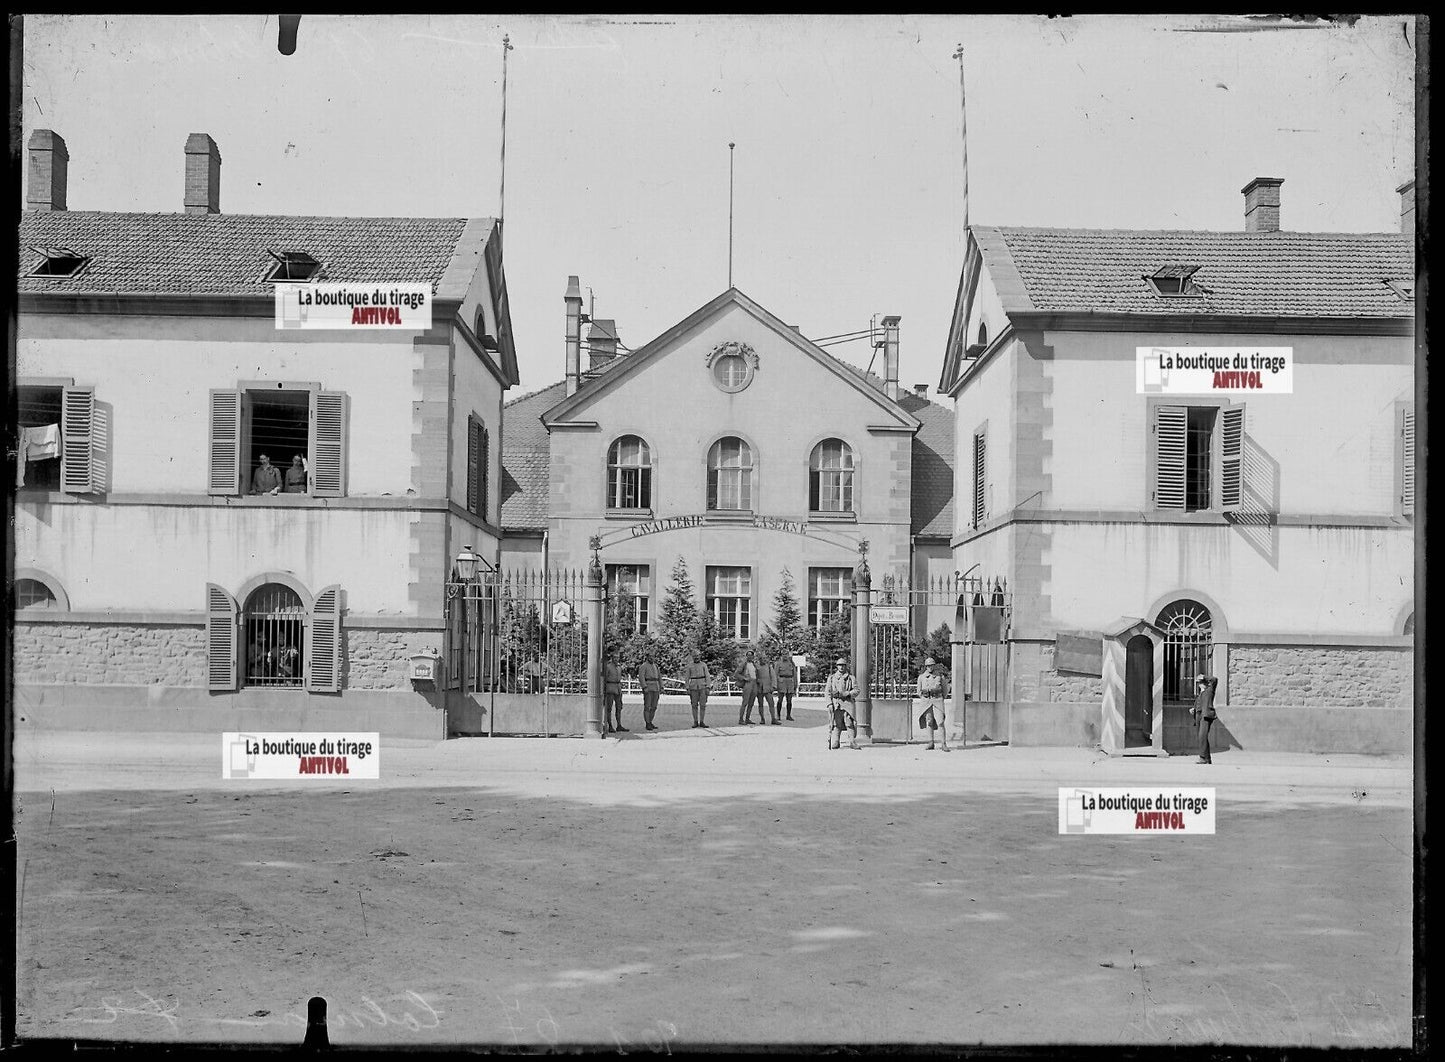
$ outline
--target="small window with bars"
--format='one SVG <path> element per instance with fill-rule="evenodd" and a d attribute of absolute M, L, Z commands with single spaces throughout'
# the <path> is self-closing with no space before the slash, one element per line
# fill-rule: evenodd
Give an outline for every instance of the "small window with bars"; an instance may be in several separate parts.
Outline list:
<path fill-rule="evenodd" d="M 57 609 L 59 605 L 55 595 L 45 583 L 37 579 L 29 578 L 20 578 L 14 583 L 15 605 L 16 611 L 31 609 Z"/>
<path fill-rule="evenodd" d="M 820 630 L 827 620 L 849 606 L 852 590 L 852 571 L 846 567 L 829 567 L 825 568 L 810 568 L 808 576 L 808 625 L 815 630 Z"/>
<path fill-rule="evenodd" d="M 706 606 L 722 634 L 743 641 L 750 639 L 751 569 L 747 567 L 718 567 L 709 566 L 706 570 Z"/>

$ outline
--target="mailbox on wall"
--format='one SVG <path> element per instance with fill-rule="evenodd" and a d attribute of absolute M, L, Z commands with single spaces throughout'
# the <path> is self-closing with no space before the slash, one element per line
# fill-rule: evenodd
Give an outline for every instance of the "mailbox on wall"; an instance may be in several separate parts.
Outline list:
<path fill-rule="evenodd" d="M 410 657 L 410 678 L 413 683 L 422 684 L 435 684 L 437 678 L 440 662 L 439 657 L 434 654 L 417 654 Z"/>

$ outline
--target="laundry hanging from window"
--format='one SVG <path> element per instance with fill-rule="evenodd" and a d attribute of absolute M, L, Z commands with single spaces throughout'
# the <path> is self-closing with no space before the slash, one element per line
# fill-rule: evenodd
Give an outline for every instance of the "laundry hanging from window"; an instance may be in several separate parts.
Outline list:
<path fill-rule="evenodd" d="M 31 461 L 58 459 L 61 455 L 61 440 L 60 425 L 56 424 L 22 427 L 19 431 L 17 449 L 17 487 L 25 486 L 26 465 Z"/>

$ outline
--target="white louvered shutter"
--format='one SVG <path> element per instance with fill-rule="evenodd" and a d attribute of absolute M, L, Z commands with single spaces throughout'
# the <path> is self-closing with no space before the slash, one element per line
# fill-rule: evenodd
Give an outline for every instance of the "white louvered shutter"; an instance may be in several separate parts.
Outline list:
<path fill-rule="evenodd" d="M 317 596 L 310 615 L 309 656 L 306 678 L 306 689 L 311 692 L 338 692 L 340 687 L 341 639 L 340 623 L 341 617 L 341 586 L 334 584 L 322 590 Z"/>
<path fill-rule="evenodd" d="M 1242 501 L 1242 447 L 1244 434 L 1245 406 L 1240 402 L 1220 409 L 1219 418 L 1220 440 L 1220 511 L 1225 512 L 1238 512 Z"/>
<path fill-rule="evenodd" d="M 91 493 L 95 491 L 95 457 L 94 452 L 95 404 L 93 387 L 65 386 L 62 392 L 61 437 L 61 490 L 66 493 Z"/>
<path fill-rule="evenodd" d="M 207 623 L 206 640 L 208 688 L 212 691 L 234 691 L 238 684 L 238 610 L 236 602 L 224 588 L 212 583 L 206 586 Z"/>
<path fill-rule="evenodd" d="M 986 493 L 986 434 L 980 433 L 974 436 L 974 480 L 973 503 L 973 528 L 981 527 L 985 519 Z"/>
<path fill-rule="evenodd" d="M 1155 444 L 1156 448 L 1154 502 L 1156 508 L 1183 511 L 1186 504 L 1187 430 L 1188 413 L 1186 406 L 1155 406 Z"/>
<path fill-rule="evenodd" d="M 1400 493 L 1402 514 L 1413 516 L 1415 509 L 1415 410 L 1413 405 L 1402 407 L 1400 417 L 1401 489 Z"/>
<path fill-rule="evenodd" d="M 212 495 L 234 495 L 242 492 L 240 455 L 241 391 L 214 389 L 210 393 L 209 427 L 210 451 L 208 493 Z"/>
<path fill-rule="evenodd" d="M 311 394 L 310 435 L 310 458 L 312 495 L 320 497 L 342 497 L 345 492 L 347 406 L 347 395 L 343 392 L 318 391 Z"/>

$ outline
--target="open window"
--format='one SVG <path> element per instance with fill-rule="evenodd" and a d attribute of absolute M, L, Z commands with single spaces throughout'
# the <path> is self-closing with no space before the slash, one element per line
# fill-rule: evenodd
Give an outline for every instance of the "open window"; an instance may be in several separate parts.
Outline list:
<path fill-rule="evenodd" d="M 210 472 L 208 493 L 223 495 L 308 495 L 318 497 L 340 497 L 345 493 L 348 406 L 346 393 L 324 391 L 315 385 L 282 383 L 212 390 L 210 410 Z"/>
<path fill-rule="evenodd" d="M 1186 512 L 1235 512 L 1241 507 L 1243 486 L 1242 466 L 1245 408 L 1243 403 L 1223 403 L 1188 405 L 1158 404 L 1151 406 L 1153 455 L 1152 468 L 1152 501 L 1156 509 Z"/>
<path fill-rule="evenodd" d="M 18 403 L 15 442 L 17 457 L 17 488 L 23 491 L 61 491 L 80 494 L 95 493 L 101 489 L 105 434 L 98 422 L 94 388 L 58 383 L 21 384 L 17 389 Z"/>
<path fill-rule="evenodd" d="M 42 258 L 28 275 L 34 277 L 61 279 L 79 275 L 92 259 L 68 247 L 60 246 L 41 245 L 28 248 Z"/>
<path fill-rule="evenodd" d="M 1145 276 L 1155 294 L 1166 297 L 1187 297 L 1204 295 L 1206 291 L 1194 280 L 1194 275 L 1200 267 L 1195 265 L 1173 264 L 1161 267 L 1153 273 Z"/>
<path fill-rule="evenodd" d="M 322 269 L 322 263 L 307 252 L 301 251 L 281 251 L 267 250 L 274 263 L 271 269 L 263 279 L 269 282 L 306 282 L 318 278 Z"/>

